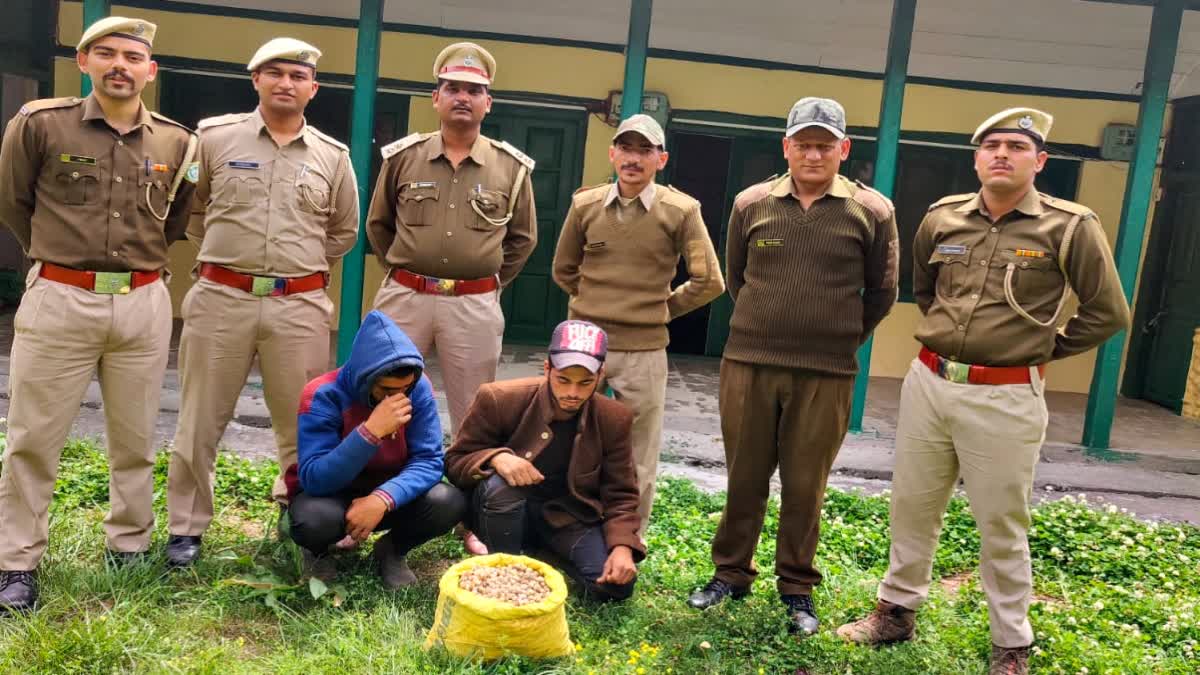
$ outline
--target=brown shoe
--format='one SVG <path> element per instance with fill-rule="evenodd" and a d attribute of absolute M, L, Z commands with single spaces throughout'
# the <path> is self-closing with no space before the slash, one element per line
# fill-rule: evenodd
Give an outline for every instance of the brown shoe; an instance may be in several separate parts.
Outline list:
<path fill-rule="evenodd" d="M 326 583 L 332 583 L 337 578 L 337 567 L 333 557 L 327 553 L 319 556 L 314 554 L 306 548 L 300 547 L 303 561 L 302 578 L 314 577 Z"/>
<path fill-rule="evenodd" d="M 883 600 L 878 600 L 876 608 L 863 619 L 843 625 L 836 630 L 837 635 L 847 641 L 862 644 L 877 645 L 910 640 L 915 636 L 915 611 Z"/>
<path fill-rule="evenodd" d="M 989 675 L 1025 675 L 1029 672 L 1028 661 L 1030 650 L 1029 646 L 1013 648 L 1006 648 L 993 645 L 989 670 Z"/>

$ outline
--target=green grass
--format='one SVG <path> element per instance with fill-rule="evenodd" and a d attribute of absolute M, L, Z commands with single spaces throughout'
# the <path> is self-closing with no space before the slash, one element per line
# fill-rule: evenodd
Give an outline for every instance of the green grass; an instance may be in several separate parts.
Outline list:
<path fill-rule="evenodd" d="M 218 477 L 218 516 L 205 539 L 204 558 L 194 569 L 166 574 L 160 557 L 124 570 L 105 569 L 101 522 L 107 503 L 107 475 L 102 450 L 92 442 L 72 441 L 65 450 L 51 522 L 51 546 L 41 568 L 42 608 L 31 616 L 0 619 L 0 672 L 9 673 L 545 673 L 789 673 L 801 666 L 813 673 L 948 673 L 959 675 L 985 672 L 989 643 L 986 613 L 976 574 L 978 536 L 964 500 L 951 503 L 934 576 L 954 582 L 938 584 L 918 620 L 919 637 L 911 643 L 878 650 L 841 644 L 832 629 L 867 612 L 888 559 L 887 499 L 830 490 L 825 509 L 818 563 L 826 576 L 815 597 L 824 624 L 820 634 L 800 643 L 787 634 L 771 574 L 778 504 L 773 502 L 757 555 L 761 576 L 751 597 L 700 614 L 685 607 L 684 597 L 711 574 L 708 548 L 722 505 L 722 496 L 703 494 L 686 481 L 666 480 L 661 484 L 637 595 L 626 604 L 594 607 L 571 600 L 566 611 L 578 652 L 567 660 L 536 662 L 515 658 L 481 665 L 420 648 L 435 611 L 437 575 L 463 553 L 459 541 L 445 536 L 414 552 L 411 559 L 422 583 L 407 592 L 387 593 L 374 576 L 366 550 L 345 555 L 339 582 L 319 597 L 299 581 L 296 551 L 274 539 L 275 509 L 264 500 L 276 467 L 221 456 Z M 1118 511 L 1089 508 L 1075 499 L 1038 507 L 1032 537 L 1038 599 L 1031 612 L 1038 643 L 1032 666 L 1037 673 L 1197 674 L 1200 644 L 1200 532 L 1195 528 L 1139 522 Z M 154 552 L 164 543 L 165 453 L 156 468 L 159 523 Z"/>

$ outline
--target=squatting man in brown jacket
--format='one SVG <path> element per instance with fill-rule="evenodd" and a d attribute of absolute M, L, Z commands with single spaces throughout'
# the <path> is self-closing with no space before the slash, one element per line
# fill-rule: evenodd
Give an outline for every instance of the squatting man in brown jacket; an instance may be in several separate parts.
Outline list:
<path fill-rule="evenodd" d="M 880 194 L 837 173 L 850 148 L 842 105 L 830 99 L 804 98 L 791 108 L 782 148 L 789 172 L 750 187 L 738 195 L 730 217 L 727 242 L 727 282 L 735 304 L 720 370 L 720 414 L 728 471 L 728 497 L 711 550 L 716 573 L 704 588 L 691 595 L 689 603 L 700 610 L 748 593 L 757 573 L 753 559 L 768 500 L 770 478 L 778 466 L 782 489 L 775 571 L 791 629 L 803 634 L 815 633 L 819 625 L 811 594 L 822 577 L 813 562 L 819 536 L 819 521 L 828 474 L 848 428 L 857 349 L 890 310 L 897 296 L 898 252 L 897 230 L 892 203 Z"/>
<path fill-rule="evenodd" d="M 455 485 L 472 495 L 469 519 L 474 530 L 492 552 L 515 553 L 545 549 L 566 560 L 567 573 L 589 598 L 601 601 L 626 599 L 632 595 L 637 573 L 635 564 L 646 556 L 638 534 L 638 488 L 631 447 L 632 413 L 620 402 L 595 394 L 607 352 L 607 336 L 601 328 L 586 321 L 570 320 L 559 324 L 553 334 L 544 376 L 485 384 L 480 388 L 446 457 L 446 474 Z"/>

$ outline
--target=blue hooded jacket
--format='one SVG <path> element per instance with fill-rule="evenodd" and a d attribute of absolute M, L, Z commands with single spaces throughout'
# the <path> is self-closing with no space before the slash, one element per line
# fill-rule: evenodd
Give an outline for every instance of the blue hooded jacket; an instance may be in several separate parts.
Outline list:
<path fill-rule="evenodd" d="M 312 380 L 303 391 L 299 414 L 297 471 L 288 471 L 289 494 L 299 490 L 315 496 L 329 496 L 347 492 L 356 497 L 380 490 L 390 497 L 394 508 L 408 503 L 434 486 L 443 476 L 442 430 L 431 383 L 425 375 L 423 358 L 407 335 L 386 314 L 372 310 L 365 318 L 355 338 L 350 359 L 340 368 Z M 407 425 L 376 445 L 358 429 L 372 412 L 371 390 L 377 378 L 402 366 L 414 366 L 422 370 L 418 383 L 409 396 L 412 403 L 412 418 Z"/>

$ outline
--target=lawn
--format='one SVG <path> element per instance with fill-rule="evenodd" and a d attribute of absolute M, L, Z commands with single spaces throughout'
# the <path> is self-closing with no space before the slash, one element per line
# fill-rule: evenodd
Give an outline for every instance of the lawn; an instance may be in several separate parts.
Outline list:
<path fill-rule="evenodd" d="M 682 602 L 712 572 L 707 551 L 722 505 L 722 496 L 703 494 L 686 481 L 665 480 L 660 488 L 637 594 L 625 605 L 594 607 L 571 600 L 566 611 L 578 652 L 571 658 L 543 663 L 513 658 L 484 665 L 421 648 L 435 609 L 437 575 L 463 554 L 459 542 L 447 536 L 415 551 L 410 557 L 421 584 L 400 594 L 385 591 L 374 576 L 366 550 L 343 556 L 339 582 L 326 589 L 299 582 L 298 554 L 274 537 L 275 508 L 264 502 L 276 467 L 221 456 L 217 489 L 218 517 L 205 538 L 204 559 L 192 570 L 164 573 L 160 550 L 165 538 L 165 452 L 157 465 L 159 529 L 150 561 L 117 571 L 105 568 L 101 523 L 108 499 L 104 451 L 92 441 L 71 441 L 65 451 L 51 519 L 51 545 L 40 572 L 43 606 L 31 616 L 0 619 L 0 672 L 9 673 L 498 673 L 790 673 L 800 666 L 812 673 L 950 673 L 957 675 L 985 672 L 989 643 L 984 600 L 976 574 L 978 538 L 964 499 L 952 502 L 936 563 L 934 593 L 918 619 L 918 638 L 911 643 L 878 650 L 842 644 L 832 632 L 841 622 L 860 616 L 872 605 L 876 584 L 888 561 L 887 499 L 831 490 L 825 506 L 819 564 L 826 577 L 815 598 L 823 621 L 821 634 L 799 643 L 787 634 L 771 574 L 778 503 L 773 503 L 757 557 L 762 574 L 750 598 L 698 614 Z M 1136 521 L 1117 510 L 1069 498 L 1037 508 L 1032 536 L 1037 596 L 1031 617 L 1038 637 L 1032 666 L 1036 673 L 1200 674 L 1200 529 Z"/>

